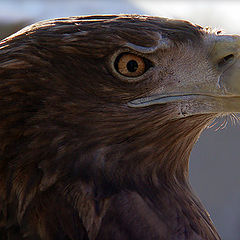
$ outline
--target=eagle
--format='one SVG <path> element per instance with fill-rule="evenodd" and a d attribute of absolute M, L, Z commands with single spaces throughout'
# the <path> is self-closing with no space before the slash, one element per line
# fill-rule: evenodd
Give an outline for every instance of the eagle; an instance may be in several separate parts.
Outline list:
<path fill-rule="evenodd" d="M 188 167 L 191 150 L 204 129 L 217 117 L 240 111 L 240 37 L 236 35 L 228 35 L 200 27 L 186 21 L 139 15 L 96 15 L 54 19 L 36 23 L 23 29 L 0 42 L 0 239 L 7 240 L 168 240 L 221 240 L 208 213 L 198 198 L 194 195 L 188 180 Z"/>

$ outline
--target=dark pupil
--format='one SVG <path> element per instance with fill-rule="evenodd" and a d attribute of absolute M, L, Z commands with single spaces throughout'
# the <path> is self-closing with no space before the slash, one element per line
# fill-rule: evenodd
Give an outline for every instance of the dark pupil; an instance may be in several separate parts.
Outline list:
<path fill-rule="evenodd" d="M 138 68 L 138 63 L 134 60 L 132 60 L 127 63 L 127 68 L 129 72 L 135 72 Z"/>

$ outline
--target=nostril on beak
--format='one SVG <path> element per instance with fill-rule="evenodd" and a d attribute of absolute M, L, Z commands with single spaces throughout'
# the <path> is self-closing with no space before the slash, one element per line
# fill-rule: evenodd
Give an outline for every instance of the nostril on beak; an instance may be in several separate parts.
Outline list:
<path fill-rule="evenodd" d="M 227 65 L 233 61 L 234 57 L 234 55 L 233 54 L 229 54 L 229 55 L 224 56 L 226 57 L 221 58 L 219 62 L 218 63 L 218 67 L 221 68 Z"/>

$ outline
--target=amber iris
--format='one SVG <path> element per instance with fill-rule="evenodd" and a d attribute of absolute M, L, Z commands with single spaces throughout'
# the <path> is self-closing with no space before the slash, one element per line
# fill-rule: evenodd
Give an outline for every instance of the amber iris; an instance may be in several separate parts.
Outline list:
<path fill-rule="evenodd" d="M 115 66 L 116 70 L 122 75 L 129 77 L 138 77 L 142 75 L 145 71 L 146 70 L 146 66 L 145 62 L 143 58 L 134 54 L 128 53 L 123 53 L 117 58 Z"/>

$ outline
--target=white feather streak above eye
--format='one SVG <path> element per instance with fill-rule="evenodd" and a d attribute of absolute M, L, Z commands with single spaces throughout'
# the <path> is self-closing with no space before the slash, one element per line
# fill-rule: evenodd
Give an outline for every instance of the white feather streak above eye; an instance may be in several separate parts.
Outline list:
<path fill-rule="evenodd" d="M 171 47 L 172 45 L 172 41 L 169 39 L 165 37 L 164 37 L 159 33 L 158 32 L 159 37 L 158 44 L 154 46 L 148 47 L 141 46 L 131 43 L 126 43 L 124 46 L 138 52 L 145 53 L 145 54 L 152 53 L 158 50 L 159 49 L 166 49 Z"/>

